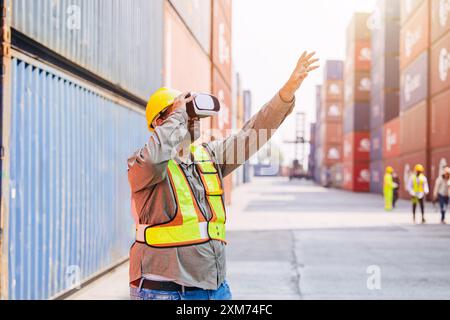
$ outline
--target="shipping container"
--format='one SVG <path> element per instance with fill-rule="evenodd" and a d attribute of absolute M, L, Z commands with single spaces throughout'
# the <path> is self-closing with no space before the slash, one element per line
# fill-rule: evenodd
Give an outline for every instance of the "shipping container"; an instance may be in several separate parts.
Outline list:
<path fill-rule="evenodd" d="M 372 82 L 371 86 L 372 90 L 378 92 L 384 89 L 394 89 L 399 90 L 400 86 L 399 58 L 398 54 L 385 55 L 373 57 L 371 74 Z"/>
<path fill-rule="evenodd" d="M 340 60 L 327 60 L 325 64 L 324 71 L 324 81 L 339 81 L 343 80 L 344 64 L 344 62 Z"/>
<path fill-rule="evenodd" d="M 322 95 L 324 101 L 330 102 L 334 101 L 335 102 L 342 102 L 342 101 L 344 97 L 344 84 L 342 80 L 329 80 L 324 82 Z"/>
<path fill-rule="evenodd" d="M 321 118 L 322 108 L 322 86 L 320 85 L 316 85 L 316 95 L 315 99 L 316 111 L 316 120 L 318 120 Z"/>
<path fill-rule="evenodd" d="M 357 192 L 370 192 L 370 166 L 369 162 L 345 162 L 343 165 L 343 176 L 344 174 L 343 188 L 350 191 Z"/>
<path fill-rule="evenodd" d="M 383 172 L 382 170 L 383 176 L 383 178 L 387 167 L 389 166 L 393 168 L 394 170 L 394 174 L 397 174 L 399 178 L 398 180 L 399 184 L 399 190 L 403 188 L 404 188 L 403 175 L 403 170 L 401 166 L 402 165 L 400 157 L 392 157 L 394 158 L 390 158 L 384 159 L 383 164 Z"/>
<path fill-rule="evenodd" d="M 211 50 L 211 19 L 212 5 L 211 0 L 169 0 L 186 25 L 195 37 L 207 54 L 209 55 Z"/>
<path fill-rule="evenodd" d="M 392 158 L 400 156 L 400 151 L 401 153 L 400 146 L 401 141 L 400 138 L 400 118 L 397 118 L 385 124 L 383 130 L 383 158 L 386 159 Z"/>
<path fill-rule="evenodd" d="M 366 72 L 370 71 L 371 67 L 372 52 L 371 49 L 371 40 L 365 40 L 363 41 L 361 40 L 351 44 L 347 52 L 347 58 L 345 62 L 345 69 L 346 73 L 361 72 Z"/>
<path fill-rule="evenodd" d="M 377 160 L 379 161 L 372 161 L 370 164 L 370 191 L 371 193 L 382 194 L 383 192 L 384 176 L 384 164 L 382 160 Z"/>
<path fill-rule="evenodd" d="M 371 147 L 370 132 L 355 132 L 344 135 L 343 154 L 343 162 L 352 162 L 356 161 L 361 162 L 368 162 L 370 159 Z"/>
<path fill-rule="evenodd" d="M 342 162 L 342 145 L 340 144 L 332 145 L 328 144 L 330 145 L 323 145 L 322 148 L 323 152 L 322 157 L 322 165 L 327 166 L 331 166 Z"/>
<path fill-rule="evenodd" d="M 434 43 L 440 39 L 445 34 L 450 31 L 450 6 L 446 0 L 431 0 L 431 27 L 432 43 Z"/>
<path fill-rule="evenodd" d="M 399 53 L 400 23 L 399 15 L 400 1 L 398 0 L 378 0 L 371 19 L 373 25 L 371 29 L 372 33 L 371 37 L 372 39 L 372 55 L 373 59 L 391 53 Z"/>
<path fill-rule="evenodd" d="M 324 123 L 321 127 L 321 133 L 322 143 L 323 145 L 332 144 L 341 144 L 343 141 L 343 130 L 341 121 L 336 123 L 332 122 L 333 123 Z"/>
<path fill-rule="evenodd" d="M 430 73 L 429 71 L 431 85 L 430 94 L 433 96 L 450 88 L 450 33 L 449 33 L 432 46 L 431 52 Z"/>
<path fill-rule="evenodd" d="M 383 127 L 379 127 L 379 128 L 372 130 L 370 134 L 370 160 L 373 161 L 378 161 L 383 159 L 383 141 L 384 143 L 383 136 Z"/>
<path fill-rule="evenodd" d="M 344 112 L 343 129 L 345 134 L 352 132 L 366 132 L 370 131 L 370 105 L 366 103 L 360 103 L 352 105 L 346 106 Z"/>
<path fill-rule="evenodd" d="M 343 172 L 343 166 L 342 164 L 338 164 L 333 166 L 332 166 L 330 170 L 331 172 L 331 187 L 339 189 L 342 188 L 344 179 Z"/>
<path fill-rule="evenodd" d="M 359 73 L 354 73 L 346 75 L 345 84 L 345 102 L 346 106 L 350 105 L 354 103 L 365 102 L 369 102 L 371 93 L 371 74 L 366 72 L 357 72 Z"/>
<path fill-rule="evenodd" d="M 323 111 L 321 115 L 321 121 L 322 123 L 335 122 L 342 122 L 343 114 L 343 104 L 340 102 L 325 102 L 324 104 L 325 108 L 323 108 Z"/>
<path fill-rule="evenodd" d="M 146 143 L 149 135 L 143 110 L 65 73 L 51 68 L 22 54 L 16 53 L 12 60 L 11 105 L 11 119 L 6 120 L 9 125 L 10 148 L 5 155 L 10 158 L 8 174 L 10 182 L 10 193 L 2 198 L 9 200 L 5 206 L 9 218 L 8 229 L 9 241 L 8 285 L 9 299 L 46 299 L 54 297 L 70 289 L 72 285 L 85 281 L 124 260 L 134 239 L 134 222 L 130 213 L 130 194 L 126 166 L 127 158 Z"/>
<path fill-rule="evenodd" d="M 431 101 L 430 124 L 430 148 L 440 148 L 450 146 L 450 90 L 447 91 L 434 97 Z"/>
<path fill-rule="evenodd" d="M 421 150 L 426 150 L 427 146 L 427 130 L 428 126 L 427 115 L 427 102 L 425 101 L 420 103 L 404 113 L 402 115 L 400 118 L 400 139 L 401 153 L 402 155 L 420 151 Z"/>
<path fill-rule="evenodd" d="M 398 117 L 400 112 L 399 102 L 400 98 L 400 94 L 397 90 L 392 92 L 382 90 L 384 91 L 378 92 L 373 91 L 372 94 L 370 122 L 371 128 L 372 129 L 379 127 L 388 122 Z"/>
<path fill-rule="evenodd" d="M 429 14 L 430 10 L 428 1 L 425 1 L 407 24 L 402 27 L 400 38 L 400 66 L 402 70 L 406 68 L 421 54 L 429 47 L 430 37 L 430 28 L 429 24 L 430 18 Z"/>
<path fill-rule="evenodd" d="M 401 112 L 405 112 L 410 108 L 422 101 L 428 97 L 428 53 L 424 52 L 421 56 L 406 69 L 402 72 L 401 76 L 401 80 L 400 101 L 400 108 Z"/>
<path fill-rule="evenodd" d="M 147 100 L 151 93 L 161 86 L 163 62 L 163 0 L 135 0 L 131 1 L 121 0 L 112 1 L 108 0 L 75 1 L 33 0 L 14 0 L 12 8 L 12 27 L 20 33 L 62 56 L 77 65 L 91 72 L 143 100 Z"/>
<path fill-rule="evenodd" d="M 400 171 L 399 175 L 402 186 L 400 189 L 400 194 L 401 198 L 406 199 L 410 199 L 410 195 L 407 191 L 408 182 L 412 174 L 414 174 L 414 168 L 417 164 L 421 164 L 426 168 L 428 168 L 427 157 L 427 153 L 425 150 L 421 150 L 421 151 L 413 153 L 403 155 L 400 159 Z M 429 178 L 429 173 L 427 170 L 424 174 Z"/>
<path fill-rule="evenodd" d="M 401 0 L 400 8 L 401 14 L 401 24 L 403 25 L 411 19 L 414 14 L 418 9 L 418 8 L 426 2 L 430 1 L 428 0 Z"/>
<path fill-rule="evenodd" d="M 211 92 L 211 63 L 209 57 L 194 38 L 172 6 L 166 1 L 164 14 L 165 20 L 165 46 L 164 85 L 170 87 L 175 88 L 183 92 L 188 91 L 207 92 Z"/>
<path fill-rule="evenodd" d="M 371 15 L 370 13 L 355 13 L 353 16 L 351 21 L 347 29 L 347 46 L 349 46 L 355 42 L 360 40 L 364 41 L 366 40 L 370 40 L 371 35 L 371 31 L 369 27 L 369 19 Z"/>
<path fill-rule="evenodd" d="M 231 87 L 232 75 L 232 38 L 231 21 L 227 21 L 227 16 L 228 14 L 224 5 L 230 3 L 231 7 L 231 1 L 213 1 L 213 11 L 212 56 L 213 64 L 217 67 L 226 83 Z"/>

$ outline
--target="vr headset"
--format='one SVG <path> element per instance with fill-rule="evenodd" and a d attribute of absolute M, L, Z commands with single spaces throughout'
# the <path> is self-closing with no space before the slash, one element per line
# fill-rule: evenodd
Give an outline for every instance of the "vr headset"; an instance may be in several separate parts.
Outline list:
<path fill-rule="evenodd" d="M 189 117 L 195 117 L 204 118 L 216 116 L 219 112 L 221 107 L 218 99 L 213 96 L 208 94 L 198 93 L 194 100 L 186 105 L 187 111 Z M 188 94 L 185 98 L 189 98 L 192 94 Z"/>

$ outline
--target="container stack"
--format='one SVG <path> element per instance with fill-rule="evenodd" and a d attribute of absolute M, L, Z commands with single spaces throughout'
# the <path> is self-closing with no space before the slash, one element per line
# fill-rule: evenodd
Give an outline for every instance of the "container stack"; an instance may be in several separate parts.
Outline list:
<path fill-rule="evenodd" d="M 370 15 L 366 13 L 356 13 L 353 17 L 351 22 L 347 30 L 347 57 L 345 65 L 345 74 L 344 78 L 345 84 L 344 132 L 344 162 L 343 166 L 344 178 L 343 187 L 347 190 L 359 192 L 368 192 L 370 188 L 370 107 L 371 81 L 371 32 L 368 25 Z"/>
<path fill-rule="evenodd" d="M 400 85 L 399 74 L 399 61 L 400 11 L 400 0 L 379 0 L 372 16 L 372 66 L 371 75 L 372 79 L 370 125 L 371 129 L 371 160 L 370 167 L 371 177 L 370 190 L 374 193 L 381 193 L 383 188 L 383 179 L 385 166 L 393 166 L 396 172 L 400 170 L 398 158 L 400 154 L 399 136 L 400 132 L 399 105 L 399 89 Z"/>
<path fill-rule="evenodd" d="M 450 100 L 450 6 L 448 1 L 437 1 L 432 1 L 431 16 L 431 38 L 432 44 L 431 48 L 430 77 L 430 93 L 431 97 L 429 130 L 430 136 L 430 144 L 431 182 L 433 183 L 444 167 L 448 165 L 448 159 L 450 159 L 450 108 L 449 104 Z"/>
<path fill-rule="evenodd" d="M 429 70 L 430 24 L 431 1 L 426 0 L 403 1 L 401 5 L 401 20 L 400 55 L 401 91 L 400 98 L 400 128 L 401 176 L 406 184 L 416 164 L 424 165 L 428 173 L 429 166 L 428 156 L 429 142 L 428 136 L 429 112 L 429 80 L 428 76 Z M 400 188 L 402 197 L 408 198 L 406 188 Z"/>
<path fill-rule="evenodd" d="M 314 147 L 314 173 L 313 178 L 316 183 L 321 183 L 321 178 L 322 154 L 322 147 L 321 142 L 322 144 L 321 133 L 321 123 L 322 101 L 322 85 L 316 85 L 316 95 L 315 99 L 316 109 L 316 120 L 315 131 L 314 138 L 315 136 L 314 142 L 315 146 Z"/>
<path fill-rule="evenodd" d="M 342 163 L 343 124 L 342 123 L 344 90 L 343 89 L 343 61 L 332 60 L 325 63 L 324 80 L 322 90 L 322 106 L 320 116 L 320 120 L 321 126 L 320 131 L 322 159 L 322 184 L 329 186 L 340 187 L 339 181 L 334 181 L 332 171 L 338 170 L 333 167 Z"/>

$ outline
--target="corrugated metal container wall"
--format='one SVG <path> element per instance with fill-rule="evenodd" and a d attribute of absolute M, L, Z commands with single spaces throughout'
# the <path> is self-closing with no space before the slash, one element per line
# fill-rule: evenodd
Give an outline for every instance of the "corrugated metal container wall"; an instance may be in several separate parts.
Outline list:
<path fill-rule="evenodd" d="M 385 124 L 383 130 L 383 158 L 389 158 L 398 157 L 400 154 L 400 118 L 397 118 Z"/>
<path fill-rule="evenodd" d="M 408 111 L 407 110 L 428 97 L 428 54 L 429 53 L 425 52 L 406 69 L 402 72 L 401 79 L 400 108 L 402 112 Z"/>
<path fill-rule="evenodd" d="M 430 37 L 429 14 L 429 2 L 426 0 L 405 26 L 402 26 L 400 40 L 400 65 L 402 70 L 406 67 L 419 56 L 422 52 L 428 48 Z"/>
<path fill-rule="evenodd" d="M 437 0 L 431 0 L 431 25 L 432 43 L 436 42 L 438 39 L 449 31 L 450 31 L 450 21 L 449 17 L 450 11 L 450 7 L 447 1 Z"/>
<path fill-rule="evenodd" d="M 133 223 L 130 213 L 130 194 L 125 161 L 138 147 L 144 144 L 148 136 L 144 114 L 125 107 L 93 90 L 78 81 L 63 77 L 62 73 L 42 69 L 43 65 L 35 66 L 13 58 L 12 87 L 11 152 L 10 172 L 11 186 L 9 220 L 9 299 L 44 299 L 52 297 L 70 288 L 72 276 L 83 281 L 126 257 L 133 238 Z"/>
<path fill-rule="evenodd" d="M 327 60 L 325 65 L 324 72 L 324 80 L 326 81 L 330 80 L 333 81 L 339 80 L 343 80 L 344 62 L 341 60 Z"/>
<path fill-rule="evenodd" d="M 450 146 L 450 108 L 449 104 L 450 100 L 450 90 L 449 90 L 433 98 L 431 102 L 431 109 L 430 132 L 430 148 L 437 148 Z"/>
<path fill-rule="evenodd" d="M 191 31 L 199 42 L 204 50 L 209 54 L 211 50 L 211 0 L 169 0 L 175 8 L 178 13 L 182 18 L 187 26 Z"/>
<path fill-rule="evenodd" d="M 371 131 L 370 137 L 371 141 L 370 146 L 370 157 L 371 161 L 377 160 L 375 161 L 382 160 L 383 158 L 383 127 L 378 128 L 378 129 Z"/>
<path fill-rule="evenodd" d="M 379 161 L 371 162 L 370 167 L 370 190 L 372 193 L 376 193 L 381 194 L 383 190 L 383 180 L 384 176 L 383 172 L 384 170 L 383 165 L 383 161 L 381 160 Z"/>
<path fill-rule="evenodd" d="M 433 96 L 446 90 L 450 88 L 450 33 L 449 33 L 443 37 L 443 38 L 433 45 L 431 50 L 430 75 L 430 94 Z"/>
<path fill-rule="evenodd" d="M 401 153 L 402 155 L 427 149 L 427 138 L 428 122 L 426 121 L 427 117 L 427 102 L 425 101 L 415 106 L 403 114 L 400 120 L 401 144 Z"/>
<path fill-rule="evenodd" d="M 217 0 L 213 2 L 213 8 L 212 49 L 212 59 L 213 63 L 218 69 L 228 85 L 231 85 L 232 69 L 232 42 L 231 17 L 231 1 L 221 1 Z"/>
<path fill-rule="evenodd" d="M 12 27 L 68 59 L 88 70 L 134 94 L 145 100 L 160 86 L 162 80 L 163 16 L 163 0 L 70 0 L 62 0 L 58 1 L 48 0 L 14 0 L 13 8 Z"/>
<path fill-rule="evenodd" d="M 401 21 L 402 25 L 406 23 L 417 10 L 420 6 L 420 5 L 429 0 L 401 0 Z"/>

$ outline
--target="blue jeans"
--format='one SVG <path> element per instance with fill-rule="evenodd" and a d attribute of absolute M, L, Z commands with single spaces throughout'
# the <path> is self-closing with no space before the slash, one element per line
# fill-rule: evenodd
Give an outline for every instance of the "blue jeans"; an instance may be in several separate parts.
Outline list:
<path fill-rule="evenodd" d="M 165 291 L 142 289 L 130 287 L 130 294 L 131 300 L 232 300 L 232 296 L 230 288 L 226 281 L 216 290 L 203 290 L 201 289 L 193 291 L 187 291 L 184 293 L 176 291 Z"/>
<path fill-rule="evenodd" d="M 445 221 L 445 217 L 446 213 L 449 203 L 449 197 L 443 196 L 439 194 L 438 197 L 441 211 L 442 217 L 442 221 Z"/>

